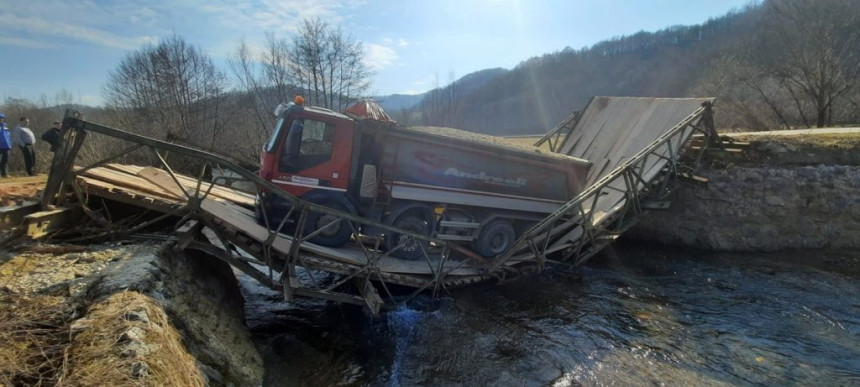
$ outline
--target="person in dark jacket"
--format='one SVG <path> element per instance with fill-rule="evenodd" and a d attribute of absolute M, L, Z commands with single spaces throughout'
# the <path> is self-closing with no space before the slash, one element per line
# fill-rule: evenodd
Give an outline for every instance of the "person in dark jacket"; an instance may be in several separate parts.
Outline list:
<path fill-rule="evenodd" d="M 8 177 L 7 166 L 9 154 L 12 144 L 10 133 L 10 131 L 6 125 L 6 118 L 4 114 L 0 112 L 0 177 Z"/>
<path fill-rule="evenodd" d="M 41 139 L 49 143 L 51 152 L 56 152 L 60 145 L 61 134 L 62 134 L 60 125 L 61 125 L 59 121 L 54 121 L 53 126 L 41 135 Z"/>

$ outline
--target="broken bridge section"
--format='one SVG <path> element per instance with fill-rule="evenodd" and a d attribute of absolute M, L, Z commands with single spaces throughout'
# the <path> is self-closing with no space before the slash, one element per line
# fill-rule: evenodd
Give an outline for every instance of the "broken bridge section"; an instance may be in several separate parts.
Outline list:
<path fill-rule="evenodd" d="M 66 132 L 63 145 L 55 156 L 41 206 L 44 213 L 72 208 L 102 227 L 100 238 L 115 235 L 151 236 L 149 230 L 168 224 L 173 231 L 167 236 L 178 250 L 195 249 L 227 262 L 267 286 L 281 290 L 288 301 L 296 297 L 313 297 L 368 306 L 374 312 L 428 290 L 436 295 L 450 288 L 493 279 L 504 279 L 540 270 L 549 262 L 564 261 L 581 264 L 629 227 L 650 206 L 657 208 L 665 201 L 674 178 L 693 175 L 706 146 L 699 147 L 699 155 L 684 155 L 693 134 L 702 134 L 705 145 L 716 141 L 710 108 L 712 99 L 671 99 L 596 97 L 582 114 L 571 115 L 541 141 L 549 140 L 554 151 L 589 159 L 595 164 L 586 189 L 522 235 L 513 249 L 495 259 L 486 259 L 473 252 L 466 244 L 429 237 L 301 200 L 262 179 L 226 157 L 89 122 L 69 112 L 63 122 Z M 278 225 L 254 210 L 254 192 L 245 192 L 227 185 L 213 183 L 216 175 L 240 181 L 291 202 L 291 213 Z M 369 228 L 406 235 L 421 241 L 422 257 L 414 262 L 391 257 L 391 252 L 403 246 L 382 246 L 384 238 L 361 233 Z M 326 247 L 309 242 L 317 234 L 331 226 L 351 227 L 351 243 L 341 248 Z M 99 144 L 115 144 L 113 154 L 95 159 L 80 150 L 97 135 Z M 185 171 L 198 169 L 197 177 L 175 173 L 177 164 Z M 315 231 L 306 230 L 309 219 L 325 223 Z M 161 168 L 143 167 L 134 164 L 158 164 Z"/>
<path fill-rule="evenodd" d="M 624 232 L 648 209 L 668 209 L 668 199 L 677 178 L 695 178 L 693 172 L 698 169 L 707 146 L 717 144 L 719 139 L 713 125 L 712 98 L 672 98 L 594 97 L 581 114 L 572 114 L 537 143 L 549 142 L 553 151 L 589 160 L 594 164 L 587 177 L 587 190 L 573 198 L 521 236 L 516 245 L 505 255 L 494 260 L 492 269 L 499 269 L 512 260 L 525 259 L 521 252 L 525 250 L 532 260 L 541 267 L 549 261 L 566 261 L 577 265 L 583 263 Z M 687 152 L 695 134 L 701 144 L 693 155 Z"/>

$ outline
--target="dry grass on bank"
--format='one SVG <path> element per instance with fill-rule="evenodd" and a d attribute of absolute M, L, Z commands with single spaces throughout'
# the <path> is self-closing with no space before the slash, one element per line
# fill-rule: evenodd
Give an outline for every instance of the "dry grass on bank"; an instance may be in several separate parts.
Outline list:
<path fill-rule="evenodd" d="M 169 323 L 165 312 L 153 299 L 136 292 L 131 291 L 113 295 L 94 306 L 88 313 L 86 319 L 75 322 L 81 331 L 74 338 L 69 353 L 69 371 L 64 383 L 72 385 L 104 385 L 205 386 L 204 379 L 196 365 L 196 360 L 185 350 L 179 334 Z"/>
<path fill-rule="evenodd" d="M 169 323 L 165 312 L 153 299 L 136 292 L 125 292 L 114 295 L 92 307 L 85 318 L 71 322 L 68 318 L 74 314 L 63 297 L 38 295 L 0 294 L 0 386 L 38 385 L 103 386 L 137 385 L 142 386 L 205 386 L 205 380 L 196 365 L 196 360 L 185 350 L 179 334 Z"/>
<path fill-rule="evenodd" d="M 69 344 L 68 324 L 67 319 L 71 312 L 62 297 L 46 296 L 13 295 L 0 293 L 0 385 L 6 386 L 29 385 L 54 385 L 61 379 L 66 367 L 65 357 Z"/>

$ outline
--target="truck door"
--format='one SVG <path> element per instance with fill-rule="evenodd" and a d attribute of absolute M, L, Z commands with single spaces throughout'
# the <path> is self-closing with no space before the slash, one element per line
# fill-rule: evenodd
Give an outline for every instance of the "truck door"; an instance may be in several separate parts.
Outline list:
<path fill-rule="evenodd" d="M 272 182 L 281 186 L 286 190 L 298 196 L 317 189 L 347 192 L 350 162 L 352 155 L 352 131 L 348 122 L 333 118 L 308 116 L 310 117 L 296 117 L 289 124 L 289 130 L 278 153 L 277 162 L 277 169 Z"/>

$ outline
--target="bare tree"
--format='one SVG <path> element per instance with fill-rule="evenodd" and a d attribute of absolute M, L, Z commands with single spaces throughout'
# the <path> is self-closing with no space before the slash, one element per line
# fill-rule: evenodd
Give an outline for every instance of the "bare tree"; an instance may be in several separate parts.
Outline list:
<path fill-rule="evenodd" d="M 429 92 L 421 103 L 423 123 L 432 126 L 461 127 L 463 122 L 462 101 L 462 93 L 460 85 L 456 80 L 456 76 L 454 70 L 449 70 L 448 77 L 448 83 L 445 87 L 439 85 L 439 78 L 438 74 L 434 74 L 434 89 Z"/>
<path fill-rule="evenodd" d="M 126 125 L 153 136 L 187 142 L 209 148 L 215 146 L 225 129 L 219 117 L 223 97 L 224 77 L 216 68 L 211 59 L 198 48 L 189 44 L 181 36 L 173 35 L 162 40 L 156 45 L 148 45 L 124 58 L 117 69 L 111 72 L 105 89 L 108 105 L 123 112 L 127 119 Z"/>
<path fill-rule="evenodd" d="M 852 108 L 860 65 L 860 2 L 848 0 L 768 0 L 759 7 L 747 10 L 755 27 L 750 37 L 732 45 L 721 58 L 711 63 L 707 75 L 699 81 L 697 93 L 718 96 L 724 109 L 730 106 L 732 113 L 722 115 L 723 124 L 756 129 L 803 126 L 807 127 L 832 125 L 835 120 L 851 120 L 856 109 Z"/>
<path fill-rule="evenodd" d="M 319 19 L 304 19 L 299 31 L 293 38 L 289 48 L 290 68 L 295 85 L 307 92 L 308 101 L 313 104 L 341 111 L 346 105 L 359 96 L 369 88 L 371 72 L 363 62 L 364 48 L 360 42 L 345 34 L 340 27 L 332 27 L 326 22 Z"/>
<path fill-rule="evenodd" d="M 274 93 L 274 100 L 270 101 L 269 107 L 275 106 L 279 103 L 290 100 L 296 90 L 294 85 L 296 77 L 291 71 L 290 42 L 285 38 L 276 36 L 273 32 L 266 32 L 266 50 L 262 55 L 262 60 L 266 87 L 271 89 L 269 94 Z"/>
<path fill-rule="evenodd" d="M 236 103 L 239 108 L 237 115 L 245 122 L 255 126 L 254 130 L 245 130 L 240 145 L 248 150 L 244 153 L 252 155 L 259 151 L 259 147 L 269 136 L 274 125 L 273 109 L 280 103 L 292 100 L 294 94 L 301 93 L 310 104 L 341 110 L 352 100 L 368 89 L 370 73 L 363 61 L 364 52 L 361 43 L 346 36 L 340 28 L 333 28 L 319 19 L 304 21 L 300 32 L 291 39 L 267 31 L 265 46 L 259 53 L 253 53 L 244 41 L 240 42 L 229 64 L 237 85 L 237 92 L 241 94 Z"/>
<path fill-rule="evenodd" d="M 761 32 L 755 43 L 757 61 L 767 74 L 771 74 L 791 97 L 803 123 L 810 127 L 811 121 L 818 127 L 831 124 L 834 103 L 854 86 L 860 73 L 860 3 L 855 0 L 768 0 L 765 5 Z M 812 121 L 806 115 L 806 109 L 811 109 L 814 116 Z"/>
<path fill-rule="evenodd" d="M 272 81 L 270 68 L 281 59 L 276 56 L 272 59 L 271 51 L 277 51 L 273 47 L 271 35 L 266 34 L 269 39 L 270 52 L 261 54 L 259 59 L 253 54 L 248 46 L 244 41 L 240 41 L 233 58 L 229 62 L 229 66 L 233 74 L 239 92 L 243 94 L 236 100 L 240 111 L 239 116 L 243 122 L 252 123 L 259 130 L 246 130 L 240 132 L 244 136 L 243 143 L 252 145 L 251 154 L 269 136 L 274 123 L 274 118 L 271 113 L 272 108 L 285 99 L 282 97 L 272 96 Z M 276 83 L 274 90 L 280 90 Z M 286 62 L 286 56 L 282 60 Z"/>

